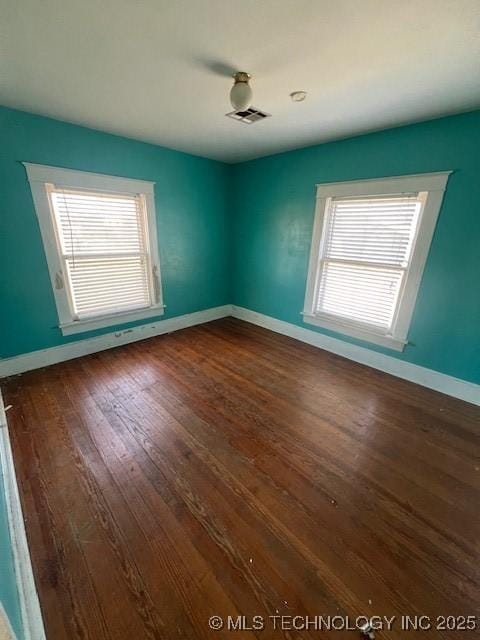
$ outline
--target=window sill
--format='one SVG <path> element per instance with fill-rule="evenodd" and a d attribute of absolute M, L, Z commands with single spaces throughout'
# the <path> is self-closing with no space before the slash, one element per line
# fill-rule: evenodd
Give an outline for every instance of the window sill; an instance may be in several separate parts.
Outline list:
<path fill-rule="evenodd" d="M 305 322 L 311 324 L 334 331 L 341 334 L 345 335 L 401 352 L 407 343 L 407 341 L 395 337 L 373 332 L 361 327 L 357 327 L 352 324 L 338 320 L 331 319 L 319 316 L 306 312 L 302 312 L 303 318 Z"/>
<path fill-rule="evenodd" d="M 157 305 L 152 307 L 131 311 L 122 312 L 114 314 L 99 316 L 93 318 L 83 319 L 61 324 L 60 328 L 64 336 L 91 331 L 97 329 L 115 326 L 138 320 L 146 319 L 163 315 L 165 307 L 165 305 Z"/>

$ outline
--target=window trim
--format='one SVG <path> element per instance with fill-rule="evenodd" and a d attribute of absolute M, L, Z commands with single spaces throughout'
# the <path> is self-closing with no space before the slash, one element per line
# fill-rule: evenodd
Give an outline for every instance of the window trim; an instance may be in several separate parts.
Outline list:
<path fill-rule="evenodd" d="M 107 175 L 31 163 L 23 162 L 30 185 L 43 243 L 59 321 L 59 327 L 63 335 L 70 335 L 163 315 L 165 307 L 163 303 L 162 284 L 158 247 L 154 193 L 154 182 Z M 68 291 L 64 283 L 65 276 L 57 246 L 56 229 L 48 196 L 47 185 L 52 183 L 59 188 L 93 190 L 131 195 L 142 194 L 145 199 L 146 213 L 148 225 L 148 238 L 155 302 L 151 306 L 141 309 L 102 315 L 93 318 L 73 319 L 68 298 Z"/>
<path fill-rule="evenodd" d="M 316 207 L 308 270 L 304 308 L 302 314 L 305 322 L 343 334 L 395 350 L 402 351 L 408 342 L 408 333 L 422 277 L 447 183 L 451 171 L 331 183 L 317 184 Z M 325 215 L 329 199 L 333 197 L 345 197 L 390 195 L 413 192 L 427 192 L 426 199 L 420 213 L 420 219 L 409 265 L 400 296 L 400 301 L 391 334 L 382 333 L 364 325 L 324 314 L 316 314 L 314 310 L 320 275 L 319 262 L 323 246 Z"/>

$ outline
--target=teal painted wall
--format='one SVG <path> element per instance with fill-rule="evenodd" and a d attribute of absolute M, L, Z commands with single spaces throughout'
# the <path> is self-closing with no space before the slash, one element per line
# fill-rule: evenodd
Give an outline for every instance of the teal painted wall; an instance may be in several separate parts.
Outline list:
<path fill-rule="evenodd" d="M 164 319 L 231 302 L 277 318 L 327 334 L 466 380 L 480 382 L 480 297 L 477 293 L 480 270 L 480 111 L 319 145 L 232 166 L 27 113 L 0 107 L 0 248 L 1 336 L 0 357 L 12 356 L 112 331 L 116 326 L 63 338 L 60 332 L 40 234 L 29 187 L 21 160 L 155 181 L 159 244 L 166 311 Z M 301 317 L 314 212 L 316 183 L 426 172 L 453 169 L 421 286 L 409 336 L 411 342 L 401 354 L 303 324 Z"/>
<path fill-rule="evenodd" d="M 480 384 L 480 111 L 478 111 L 284 153 L 236 165 L 233 169 L 232 203 L 234 250 L 233 299 L 234 304 L 313 330 L 317 329 L 303 322 L 300 315 L 303 305 L 314 215 L 316 183 L 362 179 L 446 170 L 455 171 L 449 181 L 419 293 L 409 335 L 410 343 L 401 354 L 324 330 L 317 331 L 426 367 Z"/>
<path fill-rule="evenodd" d="M 343 336 L 302 324 L 301 320 L 315 204 L 315 186 L 317 182 L 341 181 L 453 169 L 438 222 L 417 301 L 409 337 L 411 342 L 402 354 L 347 338 L 342 339 L 469 381 L 480 383 L 480 111 L 298 150 L 232 166 L 37 116 L 0 107 L 0 313 L 1 357 L 11 356 L 109 332 L 113 327 L 66 338 L 61 335 L 31 193 L 21 161 L 37 163 L 156 181 L 156 205 L 166 318 L 232 302 L 267 315 L 337 337 Z M 0 478 L 0 597 L 21 639 L 22 635 L 18 599 L 15 587 L 2 483 Z"/>
<path fill-rule="evenodd" d="M 225 164 L 38 116 L 0 107 L 0 285 L 1 299 L 0 330 L 1 340 L 0 357 L 6 357 L 54 346 L 112 331 L 115 327 L 67 337 L 61 335 L 42 242 L 30 191 L 22 161 L 31 162 L 140 179 L 156 181 L 155 194 L 164 301 L 167 306 L 163 319 L 229 303 L 231 298 L 230 287 L 229 251 L 230 234 L 227 204 L 230 168 Z"/>
<path fill-rule="evenodd" d="M 21 618 L 20 605 L 16 585 L 12 552 L 11 549 L 4 489 L 3 472 L 0 464 L 0 600 L 8 616 L 13 629 L 19 640 L 23 637 Z"/>

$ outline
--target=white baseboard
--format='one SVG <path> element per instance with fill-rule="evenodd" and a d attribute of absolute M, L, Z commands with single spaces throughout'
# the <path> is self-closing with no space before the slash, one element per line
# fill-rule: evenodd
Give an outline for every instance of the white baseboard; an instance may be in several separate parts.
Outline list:
<path fill-rule="evenodd" d="M 33 352 L 10 358 L 0 360 L 0 378 L 20 373 L 108 349 L 114 347 L 185 328 L 231 315 L 235 317 L 296 339 L 390 374 L 480 406 L 480 385 L 456 378 L 359 346 L 240 307 L 233 305 L 225 305 L 206 310 L 145 324 L 140 326 Z"/>
<path fill-rule="evenodd" d="M 1 394 L 0 395 L 0 471 L 3 475 L 5 496 L 17 587 L 19 597 L 24 640 L 46 640 L 39 602 L 34 580 L 17 483 L 5 411 Z"/>
<path fill-rule="evenodd" d="M 463 380 L 389 356 L 301 327 L 250 310 L 245 308 L 232 305 L 232 315 L 237 318 L 293 338 L 387 373 L 471 403 L 480 405 L 480 385 Z"/>
<path fill-rule="evenodd" d="M 226 305 L 167 319 L 161 320 L 131 328 L 117 331 L 95 337 L 77 341 L 0 360 L 0 378 L 21 373 L 97 352 L 121 345 L 200 324 L 231 315 L 231 305 Z"/>

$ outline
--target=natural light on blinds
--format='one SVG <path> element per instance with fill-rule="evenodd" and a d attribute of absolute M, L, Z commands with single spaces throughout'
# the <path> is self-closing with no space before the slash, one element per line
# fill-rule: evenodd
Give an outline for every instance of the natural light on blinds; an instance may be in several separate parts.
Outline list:
<path fill-rule="evenodd" d="M 330 198 L 327 204 L 322 246 L 315 313 L 345 320 L 388 333 L 393 322 L 410 260 L 424 194 L 371 197 Z"/>
<path fill-rule="evenodd" d="M 68 282 L 70 301 L 74 317 L 80 319 L 144 308 L 152 305 L 151 269 L 149 256 L 145 204 L 141 195 L 122 195 L 77 190 L 59 189 L 51 185 L 49 192 L 54 214 L 60 252 Z"/>

